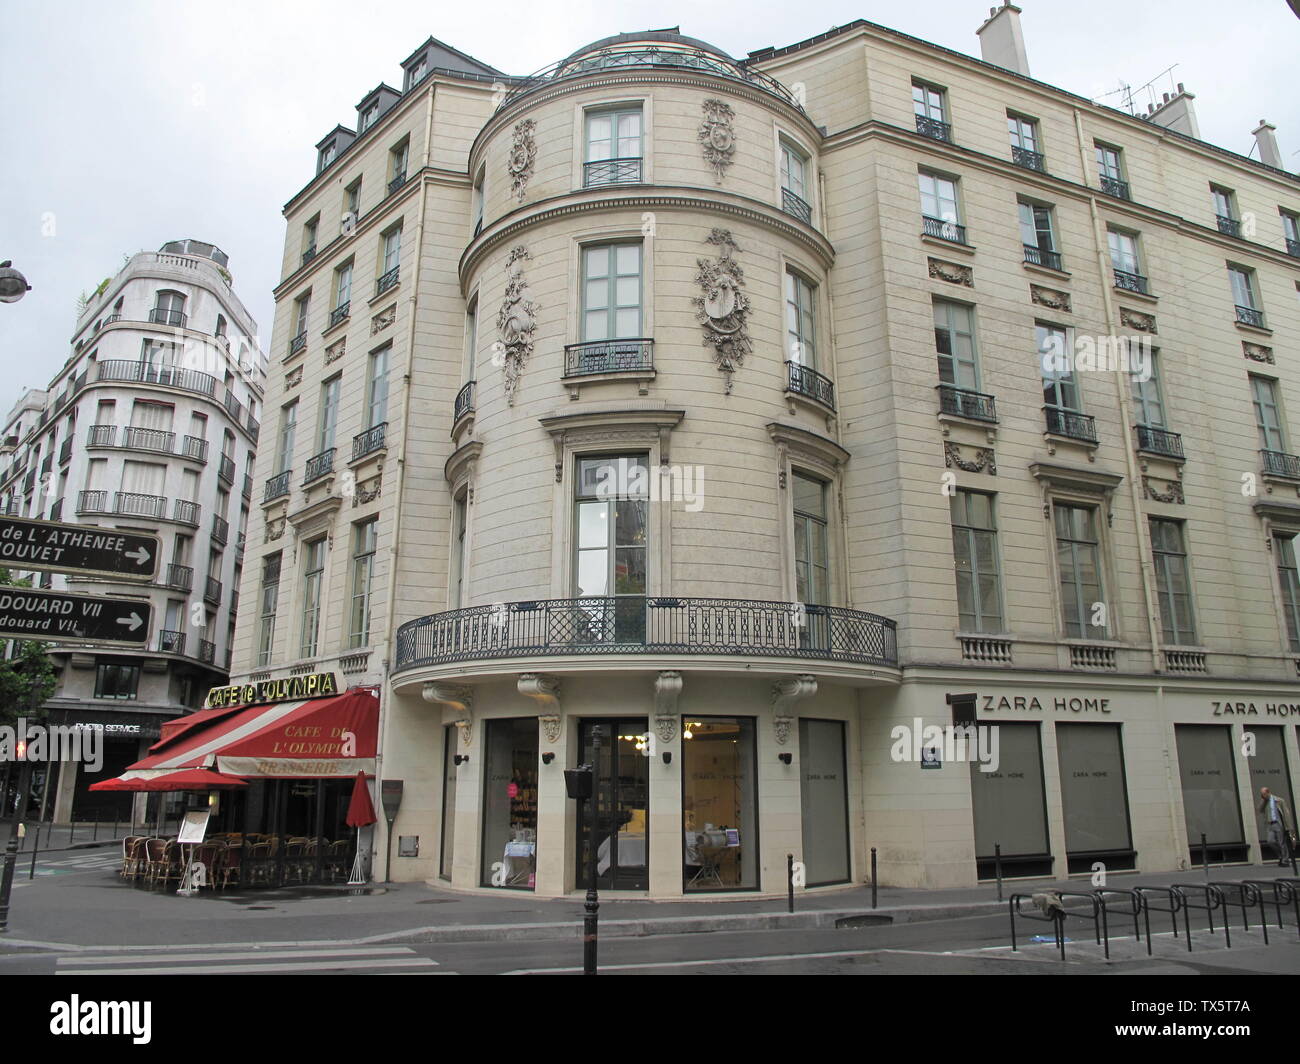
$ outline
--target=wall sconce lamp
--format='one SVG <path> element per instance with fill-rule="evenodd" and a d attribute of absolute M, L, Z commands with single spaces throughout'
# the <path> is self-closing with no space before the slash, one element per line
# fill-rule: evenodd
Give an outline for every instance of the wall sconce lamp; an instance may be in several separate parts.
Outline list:
<path fill-rule="evenodd" d="M 548 765 L 552 763 L 555 756 L 554 752 L 544 752 L 541 756 L 542 764 Z"/>
<path fill-rule="evenodd" d="M 663 751 L 662 754 L 663 763 L 666 765 L 670 764 L 672 759 L 672 755 L 671 751 Z"/>
<path fill-rule="evenodd" d="M 792 763 L 792 754 L 789 752 L 783 752 L 778 754 L 779 761 L 788 766 Z"/>
<path fill-rule="evenodd" d="M 453 757 L 454 764 L 458 766 L 469 762 L 469 755 L 455 754 Z"/>

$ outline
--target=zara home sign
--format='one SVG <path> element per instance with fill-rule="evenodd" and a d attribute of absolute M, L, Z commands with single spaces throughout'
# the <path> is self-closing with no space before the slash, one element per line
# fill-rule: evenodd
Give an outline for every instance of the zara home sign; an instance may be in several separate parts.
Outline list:
<path fill-rule="evenodd" d="M 339 694 L 340 690 L 336 674 L 331 672 L 299 675 L 264 680 L 254 683 L 211 688 L 204 703 L 204 708 L 214 708 L 241 705 L 266 704 L 290 701 L 299 701 Z"/>

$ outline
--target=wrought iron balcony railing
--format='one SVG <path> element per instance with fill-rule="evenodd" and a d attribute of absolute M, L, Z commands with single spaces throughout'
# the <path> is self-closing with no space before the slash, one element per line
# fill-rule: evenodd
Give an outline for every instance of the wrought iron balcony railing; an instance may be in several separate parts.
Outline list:
<path fill-rule="evenodd" d="M 212 664 L 215 660 L 215 644 L 207 640 L 200 639 L 199 644 L 198 659 L 206 664 Z"/>
<path fill-rule="evenodd" d="M 227 454 L 222 454 L 219 461 L 218 474 L 221 479 L 229 485 L 233 486 L 236 473 L 236 469 L 234 461 Z"/>
<path fill-rule="evenodd" d="M 1240 238 L 1241 234 L 1241 225 L 1240 221 L 1229 216 L 1221 215 L 1216 215 L 1216 221 L 1218 230 L 1222 233 Z"/>
<path fill-rule="evenodd" d="M 260 434 L 260 423 L 253 413 L 252 408 L 247 412 L 246 423 L 246 429 L 251 438 L 254 442 L 258 441 Z"/>
<path fill-rule="evenodd" d="M 208 576 L 205 584 L 204 599 L 214 604 L 220 604 L 222 597 L 222 582 L 214 577 Z"/>
<path fill-rule="evenodd" d="M 787 213 L 798 218 L 808 224 L 812 224 L 812 206 L 801 197 L 789 189 L 782 187 L 782 209 Z"/>
<path fill-rule="evenodd" d="M 471 380 L 462 387 L 457 394 L 454 401 L 453 420 L 457 421 L 466 414 L 476 409 L 476 381 Z"/>
<path fill-rule="evenodd" d="M 951 124 L 946 122 L 920 115 L 915 116 L 916 129 L 918 133 L 929 138 L 950 143 L 952 143 Z"/>
<path fill-rule="evenodd" d="M 833 412 L 836 408 L 835 403 L 834 384 L 830 379 L 812 368 L 788 359 L 786 363 L 788 373 L 787 386 L 789 391 L 810 398 Z"/>
<path fill-rule="evenodd" d="M 242 486 L 241 493 L 244 498 L 250 498 L 253 490 L 253 479 L 250 473 L 245 473 Z"/>
<path fill-rule="evenodd" d="M 279 497 L 289 494 L 292 470 L 286 470 L 267 480 L 264 495 L 264 503 L 269 502 Z"/>
<path fill-rule="evenodd" d="M 923 216 L 923 234 L 957 244 L 967 245 L 966 230 L 964 226 L 950 221 L 946 221 L 928 216 Z"/>
<path fill-rule="evenodd" d="M 566 345 L 564 377 L 570 377 L 626 371 L 653 371 L 653 338 L 626 338 L 598 340 Z"/>
<path fill-rule="evenodd" d="M 1118 178 L 1103 175 L 1099 178 L 1101 191 L 1107 195 L 1117 198 L 1127 200 L 1131 199 L 1129 183 Z"/>
<path fill-rule="evenodd" d="M 167 502 L 166 497 L 130 492 L 119 492 L 115 492 L 114 505 L 114 512 L 118 514 L 147 516 L 157 518 L 165 518 Z"/>
<path fill-rule="evenodd" d="M 616 184 L 637 183 L 642 182 L 642 159 L 638 157 L 630 157 L 593 161 L 584 163 L 584 187 L 593 187 Z"/>
<path fill-rule="evenodd" d="M 1287 254 L 1296 257 L 1300 257 L 1300 239 L 1287 237 L 1285 240 L 1286 250 Z"/>
<path fill-rule="evenodd" d="M 295 355 L 304 349 L 307 341 L 307 332 L 303 331 L 291 339 L 288 346 L 288 355 L 291 356 Z"/>
<path fill-rule="evenodd" d="M 1040 172 L 1045 172 L 1045 156 L 1037 152 L 1017 146 L 1012 146 L 1012 161 L 1017 165 Z"/>
<path fill-rule="evenodd" d="M 1259 328 L 1265 328 L 1265 320 L 1263 312 L 1253 308 L 1240 305 L 1236 305 L 1235 309 L 1236 313 L 1236 320 L 1239 324 L 1243 324 Z"/>
<path fill-rule="evenodd" d="M 328 474 L 332 471 L 336 448 L 332 447 L 310 458 L 307 462 L 305 467 L 304 484 L 308 483 Z"/>
<path fill-rule="evenodd" d="M 461 661 L 570 655 L 658 655 L 671 654 L 784 657 L 897 665 L 896 622 L 877 615 L 844 608 L 766 601 L 628 596 L 529 601 L 476 606 L 422 617 L 402 625 L 397 631 L 396 670 Z"/>
<path fill-rule="evenodd" d="M 332 310 L 330 313 L 327 327 L 332 327 L 348 318 L 350 313 L 350 301 L 341 304 Z"/>
<path fill-rule="evenodd" d="M 148 318 L 149 323 L 183 327 L 187 324 L 187 315 L 180 311 L 153 308 L 149 311 Z"/>
<path fill-rule="evenodd" d="M 301 265 L 305 265 L 315 257 L 317 248 L 315 244 L 313 243 L 306 248 L 302 253 L 301 260 Z"/>
<path fill-rule="evenodd" d="M 1047 431 L 1056 435 L 1091 443 L 1098 443 L 1095 425 L 1095 418 L 1089 415 L 1054 407 L 1044 407 Z"/>
<path fill-rule="evenodd" d="M 1139 451 L 1176 458 L 1184 458 L 1184 451 L 1180 434 L 1154 427 L 1140 424 L 1136 426 L 1137 444 Z"/>
<path fill-rule="evenodd" d="M 405 183 L 407 179 L 407 175 L 404 170 L 396 175 L 387 183 L 387 194 L 390 196 L 397 192 Z"/>
<path fill-rule="evenodd" d="M 376 282 L 376 297 L 386 292 L 398 284 L 400 273 L 400 265 L 387 271 L 378 278 Z"/>
<path fill-rule="evenodd" d="M 941 413 L 960 416 L 990 423 L 998 423 L 994 396 L 948 384 L 939 384 L 938 388 Z"/>
<path fill-rule="evenodd" d="M 232 419 L 237 423 L 242 419 L 244 411 L 243 404 L 237 398 L 232 391 L 228 388 L 224 394 L 223 404 Z"/>
<path fill-rule="evenodd" d="M 1113 272 L 1114 276 L 1114 286 L 1119 289 L 1146 295 L 1150 295 L 1148 278 L 1141 274 L 1125 271 L 1115 268 Z"/>
<path fill-rule="evenodd" d="M 73 439 L 70 437 L 65 440 L 61 446 L 59 456 L 59 465 L 61 466 L 69 462 L 72 454 Z"/>
<path fill-rule="evenodd" d="M 60 498 L 51 508 L 49 519 L 51 521 L 57 522 L 62 520 L 64 499 Z"/>
<path fill-rule="evenodd" d="M 355 461 L 384 447 L 385 443 L 387 422 L 383 422 L 353 437 L 352 460 Z"/>
<path fill-rule="evenodd" d="M 1300 456 L 1272 450 L 1261 450 L 1264 472 L 1270 475 L 1300 480 Z"/>
<path fill-rule="evenodd" d="M 182 523 L 197 527 L 200 523 L 201 505 L 192 501 L 176 499 L 173 510 L 173 520 Z"/>
<path fill-rule="evenodd" d="M 165 630 L 160 630 L 158 634 L 158 643 L 157 648 L 159 652 L 183 654 L 185 646 L 186 636 L 184 632 Z"/>
<path fill-rule="evenodd" d="M 167 431 L 134 427 L 126 427 L 123 431 L 123 437 L 122 446 L 125 448 L 170 454 L 174 452 L 175 434 Z"/>
<path fill-rule="evenodd" d="M 1023 245 L 1024 261 L 1033 264 L 1056 270 L 1062 270 L 1062 259 L 1060 253 L 1028 244 Z"/>
<path fill-rule="evenodd" d="M 193 581 L 193 569 L 188 566 L 173 563 L 167 565 L 163 583 L 168 587 L 187 592 L 192 591 Z"/>
<path fill-rule="evenodd" d="M 197 393 L 211 397 L 215 396 L 217 379 L 202 372 L 139 361 L 110 360 L 97 363 L 97 382 L 124 382 L 154 384 Z"/>
<path fill-rule="evenodd" d="M 190 436 L 184 436 L 182 442 L 181 456 L 206 463 L 208 447 L 207 441 L 201 438 Z"/>
<path fill-rule="evenodd" d="M 229 522 L 218 514 L 214 514 L 211 533 L 211 537 L 214 541 L 223 546 L 228 542 L 229 528 Z"/>
<path fill-rule="evenodd" d="M 104 490 L 84 490 L 79 492 L 76 512 L 79 514 L 108 513 L 108 492 Z"/>

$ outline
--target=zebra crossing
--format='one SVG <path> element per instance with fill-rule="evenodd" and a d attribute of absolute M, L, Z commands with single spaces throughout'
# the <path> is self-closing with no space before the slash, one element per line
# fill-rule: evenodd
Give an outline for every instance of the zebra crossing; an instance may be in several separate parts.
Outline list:
<path fill-rule="evenodd" d="M 79 953 L 58 957 L 55 974 L 63 976 L 202 975 L 256 974 L 399 974 L 416 975 L 455 974 L 441 970 L 438 962 L 419 954 L 409 946 L 347 946 L 305 945 L 298 947 L 229 947 L 215 946 Z"/>

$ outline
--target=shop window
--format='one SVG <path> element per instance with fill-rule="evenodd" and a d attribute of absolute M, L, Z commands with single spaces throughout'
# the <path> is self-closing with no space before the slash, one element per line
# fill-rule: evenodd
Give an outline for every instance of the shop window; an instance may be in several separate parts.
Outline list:
<path fill-rule="evenodd" d="M 758 860 L 755 723 L 752 718 L 702 718 L 683 721 L 682 753 L 682 795 L 684 846 L 683 884 L 686 892 L 758 889 Z"/>
<path fill-rule="evenodd" d="M 538 723 L 536 717 L 485 721 L 486 766 L 485 770 L 483 812 L 482 885 L 522 889 L 535 889 L 537 812 Z"/>
<path fill-rule="evenodd" d="M 140 670 L 138 665 L 119 663 L 98 663 L 96 667 L 96 681 L 94 697 L 101 699 L 133 700 L 137 698 Z"/>
<path fill-rule="evenodd" d="M 999 740 L 999 763 L 996 771 L 984 772 L 981 766 L 973 766 L 970 772 L 977 872 L 979 879 L 990 879 L 995 875 L 995 854 L 1000 851 L 1003 874 L 1010 876 L 1050 875 L 1052 871 L 1048 832 L 1041 746 L 1038 725 L 1030 723 L 1001 723 L 997 724 Z"/>
<path fill-rule="evenodd" d="M 1244 837 L 1236 773 L 1236 760 L 1231 727 L 1212 725 L 1175 725 L 1175 735 L 1190 863 L 1199 867 L 1206 858 L 1213 863 L 1246 860 L 1248 852 Z"/>
<path fill-rule="evenodd" d="M 1132 869 L 1135 865 L 1135 854 L 1132 847 L 1120 724 L 1063 723 L 1056 726 L 1056 734 L 1068 868 L 1071 874 L 1090 872 L 1094 862 L 1102 861 L 1109 870 Z"/>

